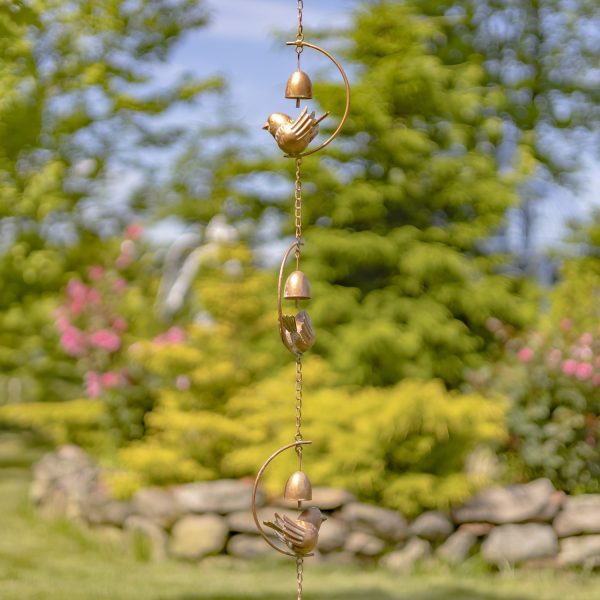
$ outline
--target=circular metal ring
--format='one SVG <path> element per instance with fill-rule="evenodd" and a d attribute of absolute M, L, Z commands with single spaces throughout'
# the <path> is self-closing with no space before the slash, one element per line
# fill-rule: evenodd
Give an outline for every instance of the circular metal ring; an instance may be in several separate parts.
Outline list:
<path fill-rule="evenodd" d="M 275 458 L 285 451 L 294 447 L 298 447 L 305 445 L 312 444 L 312 441 L 304 440 L 296 441 L 280 448 L 269 457 L 262 466 L 258 473 L 254 484 L 252 496 L 252 512 L 255 524 L 260 534 L 267 543 L 273 548 L 282 554 L 295 558 L 302 557 L 309 557 L 314 555 L 312 554 L 300 555 L 289 551 L 284 550 L 271 541 L 261 525 L 258 518 L 256 503 L 256 497 L 259 483 L 266 469 Z"/>
<path fill-rule="evenodd" d="M 294 355 L 297 355 L 288 345 L 285 334 L 285 329 L 283 325 L 282 295 L 281 291 L 282 287 L 284 270 L 288 259 L 291 252 L 297 247 L 298 251 L 303 243 L 296 240 L 288 247 L 285 253 L 280 266 L 278 281 L 278 298 L 277 302 L 278 310 L 278 321 L 280 336 L 285 347 Z"/>
<path fill-rule="evenodd" d="M 316 45 L 300 40 L 286 42 L 286 45 L 293 45 L 297 47 L 308 47 L 317 51 L 325 55 L 335 64 L 342 76 L 344 82 L 346 95 L 345 109 L 341 120 L 337 128 L 327 140 L 317 147 L 311 150 L 302 153 L 291 155 L 286 155 L 286 157 L 295 158 L 299 158 L 311 155 L 319 151 L 331 143 L 338 135 L 346 122 L 350 109 L 350 87 L 348 78 L 344 70 L 339 62 L 334 56 L 324 49 Z"/>

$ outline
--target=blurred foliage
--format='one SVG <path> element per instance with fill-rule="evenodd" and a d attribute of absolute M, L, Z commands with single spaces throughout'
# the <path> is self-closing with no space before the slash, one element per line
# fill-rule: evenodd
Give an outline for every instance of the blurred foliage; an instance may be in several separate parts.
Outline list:
<path fill-rule="evenodd" d="M 306 361 L 306 394 L 303 430 L 315 444 L 305 447 L 306 468 L 314 484 L 338 486 L 354 491 L 361 499 L 376 502 L 414 514 L 425 508 L 446 508 L 465 499 L 488 479 L 464 473 L 465 462 L 472 451 L 482 444 L 498 444 L 504 441 L 504 404 L 499 398 L 487 399 L 477 394 L 465 395 L 445 391 L 442 382 L 407 380 L 391 388 L 353 388 L 339 385 L 339 379 L 319 357 Z M 254 476 L 258 465 L 278 447 L 287 444 L 293 435 L 294 421 L 293 405 L 294 367 L 286 367 L 257 384 L 240 387 L 220 410 L 189 406 L 190 396 L 172 389 L 161 393 L 161 404 L 149 417 L 149 434 L 145 440 L 121 451 L 121 462 L 130 469 L 132 481 L 147 485 L 223 477 Z M 265 476 L 267 487 L 278 495 L 297 458 L 291 450 L 273 463 Z M 131 480 L 121 472 L 119 481 L 110 480 L 119 495 L 131 485 Z M 178 354 L 190 352 L 181 347 Z"/>
<path fill-rule="evenodd" d="M 305 448 L 306 468 L 314 484 L 337 486 L 352 490 L 361 498 L 402 510 L 406 514 L 414 514 L 426 508 L 448 508 L 450 504 L 462 501 L 478 486 L 490 482 L 467 475 L 464 470 L 466 458 L 479 444 L 498 442 L 504 438 L 504 403 L 500 400 L 446 391 L 440 381 L 406 380 L 390 388 L 357 387 L 339 386 L 337 377 L 330 372 L 321 358 L 308 359 L 305 368 L 307 387 L 303 422 L 305 434 L 314 444 Z M 286 444 L 293 435 L 293 407 L 282 390 L 293 394 L 293 367 L 286 367 L 278 376 L 244 390 L 230 401 L 228 409 L 235 423 L 243 423 L 245 427 L 238 446 L 224 460 L 224 471 L 239 476 L 251 473 L 276 447 Z M 265 478 L 272 491 L 281 493 L 280 486 L 293 468 L 294 452 L 291 456 L 272 465 Z"/>
<path fill-rule="evenodd" d="M 75 443 L 87 448 L 93 448 L 98 452 L 109 450 L 105 443 L 106 434 L 103 430 L 106 407 L 102 401 L 95 399 L 84 398 L 59 402 L 35 402 L 0 406 L 0 423 L 14 427 L 42 432 L 55 444 Z"/>
<path fill-rule="evenodd" d="M 511 399 L 507 423 L 511 439 L 507 451 L 508 463 L 521 478 L 549 477 L 558 488 L 571 493 L 600 493 L 600 330 L 598 316 L 598 298 L 600 294 L 600 263 L 596 255 L 565 259 L 560 282 L 550 294 L 550 309 L 540 320 L 538 329 L 523 336 L 515 335 L 514 330 L 497 321 L 490 321 L 490 327 L 507 350 L 504 360 L 471 378 L 476 389 L 489 391 L 494 389 Z M 589 239 L 593 240 L 596 224 L 589 232 Z"/>
<path fill-rule="evenodd" d="M 485 87 L 496 92 L 500 101 L 488 109 L 490 118 L 496 117 L 498 130 L 505 132 L 497 147 L 497 157 L 504 170 L 515 170 L 526 175 L 519 188 L 519 202 L 511 212 L 513 228 L 503 232 L 505 246 L 513 249 L 515 267 L 533 276 L 537 271 L 535 233 L 542 220 L 543 203 L 550 193 L 558 191 L 554 184 L 576 188 L 579 183 L 575 176 L 585 164 L 584 157 L 596 154 L 599 146 L 600 100 L 597 73 L 600 63 L 600 19 L 597 0 L 426 0 L 418 3 L 420 10 L 436 18 L 443 33 L 433 41 L 435 51 L 449 63 L 459 65 L 470 57 L 479 61 L 485 71 Z"/>
<path fill-rule="evenodd" d="M 495 107 L 495 112 L 504 129 L 511 134 L 504 139 L 501 150 L 505 161 L 514 165 L 520 162 L 532 176 L 568 183 L 571 175 L 580 165 L 582 144 L 597 142 L 597 127 L 600 117 L 599 105 L 600 93 L 594 82 L 595 72 L 599 65 L 600 19 L 596 0 L 460 0 L 430 0 L 419 3 L 420 10 L 438 19 L 444 34 L 433 41 L 437 52 L 443 55 L 445 61 L 457 64 L 474 55 L 485 69 L 486 83 L 501 92 L 501 100 Z"/>
<path fill-rule="evenodd" d="M 500 170 L 495 149 L 502 139 L 502 130 L 495 114 L 502 97 L 499 91 L 485 86 L 486 74 L 476 54 L 455 65 L 437 48 L 444 38 L 439 20 L 425 17 L 409 4 L 381 3 L 361 12 L 350 35 L 349 57 L 357 64 L 359 76 L 353 86 L 353 104 L 350 119 L 330 158 L 306 164 L 306 218 L 308 222 L 305 270 L 315 283 L 312 312 L 320 335 L 316 349 L 353 383 L 368 385 L 392 385 L 403 377 L 440 378 L 451 388 L 461 385 L 465 369 L 495 358 L 496 345 L 484 323 L 492 315 L 521 328 L 533 316 L 530 285 L 502 274 L 506 257 L 490 254 L 484 243 L 501 223 L 506 210 L 516 202 L 515 186 L 525 174 L 505 174 Z M 343 105 L 339 86 L 321 84 L 316 94 L 330 97 L 328 106 L 339 117 Z"/>
<path fill-rule="evenodd" d="M 0 106 L 0 225 L 4 245 L 0 250 L 0 367 L 0 423 L 40 430 L 57 443 L 72 441 L 89 448 L 117 468 L 106 477 L 116 496 L 126 497 L 143 485 L 252 475 L 273 449 L 292 440 L 294 425 L 294 363 L 282 347 L 276 329 L 274 272 L 257 268 L 254 248 L 279 226 L 290 233 L 292 163 L 238 148 L 242 130 L 216 125 L 193 136 L 165 124 L 168 109 L 221 88 L 220 80 L 196 81 L 186 77 L 158 90 L 152 75 L 184 32 L 205 24 L 204 4 L 195 0 L 42 2 L 0 4 L 0 86 L 10 91 Z M 544 162 L 538 139 L 552 93 L 534 82 L 536 103 L 518 94 L 525 82 L 508 85 L 494 68 L 510 60 L 511 44 L 475 52 L 491 25 L 485 3 L 375 3 L 359 9 L 343 50 L 355 73 L 352 114 L 339 139 L 321 158 L 303 161 L 306 246 L 301 265 L 313 283 L 310 307 L 318 341 L 306 362 L 305 435 L 315 442 L 305 450 L 313 483 L 346 487 L 362 498 L 415 514 L 425 508 L 447 508 L 489 481 L 465 468 L 474 451 L 507 443 L 503 393 L 511 397 L 509 453 L 530 476 L 547 475 L 570 491 L 593 490 L 591 466 L 598 408 L 593 373 L 582 378 L 581 337 L 554 339 L 557 324 L 577 296 L 597 289 L 582 260 L 567 265 L 551 311 L 554 327 L 529 339 L 518 337 L 537 315 L 533 283 L 506 274 L 509 258 L 493 252 L 490 240 L 501 227 L 506 210 L 518 203 L 517 190 Z M 155 252 L 129 231 L 125 240 L 114 236 L 138 215 L 172 216 L 197 228 L 219 215 L 235 225 L 235 235 L 207 226 L 203 236 L 187 232 L 184 247 Z M 324 128 L 338 121 L 344 106 L 340 85 L 320 82 L 314 92 L 332 114 Z M 177 148 L 178 156 L 168 174 L 134 157 L 156 148 Z M 297 459 L 292 451 L 267 472 L 267 486 L 278 492 Z M 548 369 L 546 353 L 557 348 L 576 363 L 574 374 Z M 143 184 L 119 191 L 115 202 L 115 180 L 143 172 Z M 183 287 L 182 303 L 167 308 L 165 297 L 176 286 Z M 505 26 L 526 5 L 515 0 L 515 11 L 497 11 Z M 568 331 L 586 333 L 587 306 Z M 501 357 L 507 361 L 490 375 L 477 370 Z M 545 60 L 524 50 L 523 65 Z M 471 372 L 475 393 L 465 393 L 465 374 Z"/>
<path fill-rule="evenodd" d="M 235 446 L 232 441 L 242 437 L 246 424 L 229 417 L 226 408 L 229 399 L 255 381 L 268 378 L 286 362 L 275 327 L 276 317 L 271 295 L 277 281 L 274 274 L 256 270 L 251 263 L 252 255 L 242 244 L 221 249 L 220 259 L 216 264 L 206 266 L 196 284 L 195 296 L 201 308 L 197 321 L 186 329 L 186 339 L 178 343 L 156 341 L 137 344 L 132 357 L 154 377 L 157 402 L 155 409 L 146 416 L 147 434 L 143 440 L 122 449 L 120 455 L 122 464 L 141 475 L 146 483 L 160 484 L 197 479 L 212 479 L 223 476 L 222 462 Z"/>
<path fill-rule="evenodd" d="M 158 287 L 158 274 L 153 257 L 139 237 L 139 226 L 128 227 L 129 237 L 120 242 L 113 240 L 105 245 L 106 263 L 91 266 L 86 273 L 72 274 L 61 295 L 57 296 L 47 309 L 44 326 L 47 330 L 48 345 L 43 360 L 48 369 L 46 378 L 24 364 L 24 369 L 39 388 L 42 401 L 32 401 L 31 389 L 25 394 L 14 388 L 17 379 L 14 375 L 6 379 L 6 391 L 10 401 L 0 408 L 0 423 L 41 429 L 56 443 L 75 441 L 99 453 L 110 451 L 129 440 L 142 437 L 144 432 L 144 415 L 154 406 L 154 393 L 145 378 L 147 373 L 130 359 L 131 346 L 137 341 L 161 334 L 166 327 L 147 308 L 148 296 L 155 295 Z M 33 338 L 25 340 L 36 352 L 41 353 Z M 85 395 L 89 398 L 89 414 L 85 415 Z M 99 414 L 97 398 L 102 398 L 103 411 Z M 65 372 L 69 375 L 68 388 L 64 382 Z M 24 333 L 16 326 L 12 335 Z M 62 364 L 67 365 L 63 372 L 56 367 Z M 108 255 L 111 247 L 116 253 L 112 256 Z M 6 360 L 15 359 L 7 353 Z"/>
<path fill-rule="evenodd" d="M 182 139 L 183 131 L 166 123 L 163 115 L 176 104 L 195 102 L 204 92 L 220 90 L 222 82 L 216 78 L 198 81 L 187 74 L 169 84 L 157 86 L 154 72 L 167 59 L 172 48 L 184 33 L 206 23 L 206 12 L 200 0 L 142 0 L 138 2 L 78 0 L 66 3 L 57 0 L 0 2 L 0 180 L 0 364 L 0 402 L 54 400 L 78 397 L 74 367 L 56 355 L 51 313 L 58 303 L 57 292 L 76 273 L 82 273 L 93 264 L 100 264 L 113 243 L 105 239 L 121 231 L 124 223 L 132 218 L 124 190 L 114 191 L 126 168 L 130 177 L 151 167 L 135 159 L 141 148 L 168 148 Z M 116 194 L 124 198 L 118 205 L 109 199 Z"/>

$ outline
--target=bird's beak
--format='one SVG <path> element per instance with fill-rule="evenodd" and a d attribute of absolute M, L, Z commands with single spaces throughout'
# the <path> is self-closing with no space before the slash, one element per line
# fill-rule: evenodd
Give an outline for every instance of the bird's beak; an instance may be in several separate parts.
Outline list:
<path fill-rule="evenodd" d="M 264 130 L 268 130 L 269 126 L 269 123 L 267 122 L 263 125 L 262 129 Z"/>
<path fill-rule="evenodd" d="M 328 518 L 324 516 L 322 518 L 323 522 L 328 520 Z"/>

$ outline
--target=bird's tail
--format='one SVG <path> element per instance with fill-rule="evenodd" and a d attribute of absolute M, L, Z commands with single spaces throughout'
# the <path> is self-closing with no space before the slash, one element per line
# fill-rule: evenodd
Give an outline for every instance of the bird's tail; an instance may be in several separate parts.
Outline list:
<path fill-rule="evenodd" d="M 272 522 L 264 521 L 263 520 L 263 524 L 268 527 L 272 529 L 278 533 L 282 535 L 284 534 L 284 530 L 279 526 Z"/>
<path fill-rule="evenodd" d="M 325 112 L 324 114 L 317 119 L 316 118 L 315 125 L 319 123 L 323 120 L 328 116 L 329 116 L 330 112 Z"/>

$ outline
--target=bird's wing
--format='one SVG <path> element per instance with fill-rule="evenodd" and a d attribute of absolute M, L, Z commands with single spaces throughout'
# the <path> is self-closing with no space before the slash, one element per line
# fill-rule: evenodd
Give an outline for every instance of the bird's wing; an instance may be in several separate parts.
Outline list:
<path fill-rule="evenodd" d="M 274 523 L 266 521 L 263 521 L 263 524 L 268 527 L 274 530 L 276 533 L 277 538 L 283 543 L 286 544 L 288 543 L 285 532 L 280 526 Z"/>
<path fill-rule="evenodd" d="M 292 120 L 290 124 L 291 128 L 292 131 L 296 132 L 297 130 L 298 124 L 304 121 L 308 115 L 308 108 L 306 105 L 303 110 L 301 112 L 296 119 Z"/>
<path fill-rule="evenodd" d="M 288 331 L 292 333 L 297 333 L 296 320 L 294 316 L 292 315 L 282 315 L 282 321 L 284 328 Z"/>
<path fill-rule="evenodd" d="M 300 311 L 296 316 L 296 323 L 300 325 L 298 328 L 298 332 L 301 338 L 305 344 L 310 344 L 314 337 L 314 331 L 312 327 L 311 319 L 306 311 Z"/>
<path fill-rule="evenodd" d="M 309 114 L 306 106 L 299 116 L 291 123 L 291 131 L 296 139 L 300 140 L 306 136 L 311 134 L 315 135 L 318 130 L 318 127 L 316 123 L 314 111 Z"/>
<path fill-rule="evenodd" d="M 285 515 L 283 517 L 277 513 L 275 513 L 275 523 L 264 521 L 264 525 L 272 529 L 276 532 L 279 539 L 286 544 L 297 545 L 302 543 L 304 539 L 304 529 Z"/>
<path fill-rule="evenodd" d="M 303 323 L 300 329 L 299 334 L 303 342 L 307 345 L 311 345 L 313 341 L 314 337 L 314 332 L 311 326 L 307 323 Z"/>
<path fill-rule="evenodd" d="M 286 537 L 293 543 L 297 544 L 301 544 L 304 540 L 305 536 L 305 531 L 297 522 L 292 520 L 285 514 L 282 518 L 276 513 L 276 518 L 281 522 L 283 522 L 283 528 L 285 532 Z"/>

